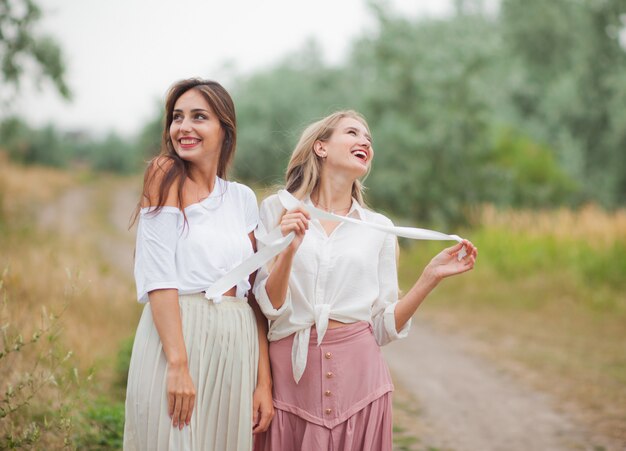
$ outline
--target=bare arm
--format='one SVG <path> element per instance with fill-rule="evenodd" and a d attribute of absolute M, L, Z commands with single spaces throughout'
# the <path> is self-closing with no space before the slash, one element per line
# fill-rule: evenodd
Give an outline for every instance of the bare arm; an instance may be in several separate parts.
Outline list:
<path fill-rule="evenodd" d="M 182 331 L 182 323 L 178 300 L 178 291 L 174 289 L 164 289 L 162 290 L 155 290 L 149 293 L 150 305 L 154 323 L 159 335 L 167 361 L 167 386 L 168 412 L 172 420 L 173 426 L 181 429 L 185 425 L 189 425 L 195 402 L 195 388 L 189 372 L 187 354 Z"/>
<path fill-rule="evenodd" d="M 254 312 L 257 326 L 259 347 L 259 353 L 257 382 L 253 398 L 253 433 L 259 433 L 267 430 L 274 415 L 274 410 L 272 396 L 272 381 L 269 354 L 269 347 L 267 338 L 268 328 L 268 323 L 252 293 L 249 293 L 249 302 Z M 254 249 L 256 252 L 256 241 L 253 233 L 248 234 Z M 250 285 L 254 287 L 254 280 L 257 273 L 252 273 L 250 280 Z"/>
<path fill-rule="evenodd" d="M 432 290 L 440 283 L 427 273 L 422 273 L 414 285 L 398 303 L 395 309 L 395 318 L 396 330 L 399 332 L 414 314 L 417 309 Z"/>
<path fill-rule="evenodd" d="M 395 316 L 396 330 L 400 331 L 413 315 L 417 309 L 428 295 L 444 278 L 471 270 L 474 266 L 477 256 L 477 249 L 472 243 L 467 240 L 463 240 L 463 242 L 443 250 L 432 259 L 408 293 L 399 301 L 395 309 Z M 460 262 L 457 258 L 459 251 L 465 245 L 467 254 Z"/>
<path fill-rule="evenodd" d="M 172 420 L 172 426 L 181 428 L 189 424 L 194 407 L 195 399 L 195 388 L 188 369 L 188 358 L 183 336 L 177 289 L 157 289 L 148 293 L 153 320 L 163 347 L 167 363 L 167 386 L 168 413 Z M 165 161 L 155 160 L 148 169 L 145 177 L 144 196 L 142 200 L 142 207 L 157 205 L 159 194 L 159 190 L 167 165 L 172 163 Z M 179 208 L 177 196 L 177 185 L 173 183 L 166 195 L 165 205 Z"/>

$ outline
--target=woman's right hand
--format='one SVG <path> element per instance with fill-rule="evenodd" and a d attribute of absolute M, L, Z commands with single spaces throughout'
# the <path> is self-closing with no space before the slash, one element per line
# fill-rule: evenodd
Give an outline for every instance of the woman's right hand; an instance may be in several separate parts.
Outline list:
<path fill-rule="evenodd" d="M 298 249 L 304 238 L 304 236 L 309 227 L 310 215 L 307 210 L 300 206 L 286 212 L 281 219 L 280 226 L 282 235 L 285 236 L 291 232 L 295 232 L 295 236 L 288 248 L 289 251 L 294 252 Z"/>
<path fill-rule="evenodd" d="M 189 424 L 195 404 L 196 391 L 186 363 L 177 365 L 168 365 L 167 374 L 167 384 L 168 412 L 171 419 L 173 427 L 177 427 L 180 429 Z"/>

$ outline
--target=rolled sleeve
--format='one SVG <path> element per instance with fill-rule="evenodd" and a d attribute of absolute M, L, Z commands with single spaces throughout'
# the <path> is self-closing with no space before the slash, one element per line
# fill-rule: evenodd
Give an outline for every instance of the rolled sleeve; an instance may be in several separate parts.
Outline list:
<path fill-rule="evenodd" d="M 385 239 L 383 246 L 379 255 L 378 270 L 379 288 L 379 295 L 373 306 L 372 313 L 372 325 L 377 343 L 381 346 L 398 339 L 405 338 L 408 334 L 412 320 L 407 321 L 400 331 L 396 331 L 395 313 L 395 309 L 397 305 L 399 296 L 399 290 L 397 276 L 397 259 L 396 255 L 397 243 L 397 238 L 393 235 L 389 234 Z"/>
<path fill-rule="evenodd" d="M 399 332 L 396 330 L 395 311 L 398 302 L 394 302 L 394 303 L 386 307 L 382 315 L 382 321 L 385 334 L 383 334 L 377 339 L 380 345 L 383 345 L 395 340 L 404 338 L 408 335 L 411 325 L 412 319 L 409 319 Z"/>
<path fill-rule="evenodd" d="M 273 306 L 267 294 L 266 287 L 267 277 L 266 275 L 260 283 L 259 282 L 260 271 L 259 271 L 253 292 L 261 310 L 268 320 L 273 321 L 281 317 L 291 305 L 291 298 L 290 291 L 288 288 L 285 301 L 281 307 L 277 309 Z"/>

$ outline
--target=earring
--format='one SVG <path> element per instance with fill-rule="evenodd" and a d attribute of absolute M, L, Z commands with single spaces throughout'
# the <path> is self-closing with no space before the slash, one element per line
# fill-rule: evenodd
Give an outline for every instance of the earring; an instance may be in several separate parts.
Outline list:
<path fill-rule="evenodd" d="M 314 151 L 319 158 L 324 159 L 327 157 L 327 153 L 326 152 L 323 148 L 320 143 L 316 143 L 316 146 L 314 147 Z"/>

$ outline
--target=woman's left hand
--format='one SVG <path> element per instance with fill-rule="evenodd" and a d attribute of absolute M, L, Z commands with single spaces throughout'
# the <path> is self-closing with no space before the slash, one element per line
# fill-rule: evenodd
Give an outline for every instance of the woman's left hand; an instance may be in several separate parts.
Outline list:
<path fill-rule="evenodd" d="M 438 281 L 442 279 L 453 275 L 460 274 L 473 269 L 477 256 L 477 248 L 469 241 L 464 239 L 463 241 L 454 246 L 445 249 L 435 256 L 426 267 L 424 272 L 428 273 Z M 464 246 L 466 255 L 459 260 L 458 256 Z"/>
<path fill-rule="evenodd" d="M 253 433 L 260 433 L 267 430 L 274 415 L 274 410 L 271 387 L 265 385 L 261 386 L 257 385 L 253 395 Z"/>

